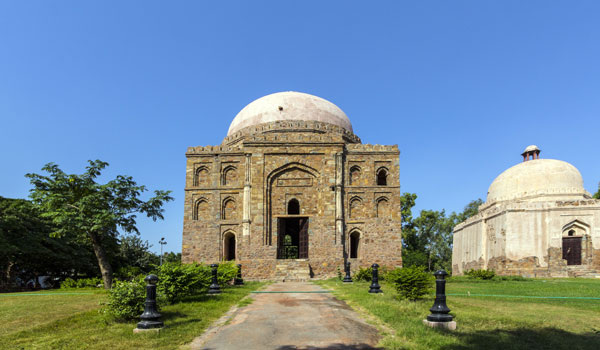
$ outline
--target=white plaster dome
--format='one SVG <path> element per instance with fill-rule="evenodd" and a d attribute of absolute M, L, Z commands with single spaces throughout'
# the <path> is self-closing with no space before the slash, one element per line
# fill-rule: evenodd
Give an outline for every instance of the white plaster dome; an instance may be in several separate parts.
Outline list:
<path fill-rule="evenodd" d="M 244 128 L 255 125 L 277 121 L 316 121 L 323 122 L 339 126 L 353 133 L 353 130 L 350 121 L 344 112 L 334 104 L 326 100 L 316 96 L 304 93 L 288 91 L 290 92 L 279 92 L 262 97 L 250 103 L 239 112 L 233 120 L 228 131 L 228 136 Z"/>
<path fill-rule="evenodd" d="M 553 159 L 537 159 L 523 162 L 508 169 L 502 173 L 493 181 L 488 190 L 487 202 L 499 201 L 529 197 L 546 196 L 564 196 L 575 195 L 580 198 L 588 193 L 583 186 L 583 179 L 577 168 L 566 162 Z"/>

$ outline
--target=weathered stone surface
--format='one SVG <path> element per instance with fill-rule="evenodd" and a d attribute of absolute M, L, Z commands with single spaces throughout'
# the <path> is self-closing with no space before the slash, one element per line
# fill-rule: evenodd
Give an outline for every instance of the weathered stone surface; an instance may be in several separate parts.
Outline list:
<path fill-rule="evenodd" d="M 577 169 L 568 163 L 556 160 L 535 158 L 535 160 L 526 161 L 505 171 L 491 185 L 486 203 L 480 206 L 478 214 L 455 227 L 454 231 L 452 267 L 454 274 L 461 274 L 470 269 L 492 269 L 501 275 L 519 275 L 527 277 L 595 277 L 600 274 L 600 201 L 592 198 L 583 187 L 583 181 Z M 575 252 L 581 263 L 568 265 L 564 255 L 571 253 L 565 241 L 573 237 L 582 242 Z"/>
<path fill-rule="evenodd" d="M 183 240 L 183 262 L 197 261 L 209 263 L 232 259 L 227 237 L 235 236 L 235 261 L 243 265 L 245 280 L 283 278 L 277 268 L 282 259 L 277 259 L 278 235 L 278 220 L 288 218 L 308 218 L 308 257 L 305 262 L 313 279 L 337 276 L 338 271 L 343 271 L 344 257 L 348 257 L 353 270 L 376 263 L 389 267 L 401 266 L 401 237 L 399 163 L 399 151 L 397 145 L 389 146 L 361 144 L 359 138 L 343 127 L 318 121 L 284 120 L 249 126 L 227 136 L 221 146 L 188 147 L 187 158 Z M 299 201 L 299 214 L 289 214 L 287 210 L 291 199 Z M 351 253 L 350 234 L 358 234 L 356 257 Z"/>

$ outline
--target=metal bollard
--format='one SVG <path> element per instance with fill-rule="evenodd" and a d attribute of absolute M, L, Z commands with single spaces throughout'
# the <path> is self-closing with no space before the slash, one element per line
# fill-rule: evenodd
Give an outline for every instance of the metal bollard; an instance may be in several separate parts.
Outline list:
<path fill-rule="evenodd" d="M 379 265 L 375 263 L 371 266 L 372 268 L 372 282 L 370 286 L 369 293 L 381 293 L 384 291 L 382 291 L 380 286 L 378 283 L 378 269 Z"/>
<path fill-rule="evenodd" d="M 217 276 L 217 272 L 218 264 L 211 264 L 212 272 L 212 283 L 209 287 L 208 294 L 211 295 L 217 295 L 222 293 L 221 289 L 218 283 Z"/>
<path fill-rule="evenodd" d="M 241 264 L 237 264 L 238 270 L 236 278 L 234 280 L 234 285 L 244 285 L 244 282 L 242 278 L 242 266 Z"/>
<path fill-rule="evenodd" d="M 346 274 L 343 280 L 344 283 L 352 283 L 353 281 L 350 274 L 350 269 L 351 263 L 349 262 L 348 261 L 345 265 L 345 270 Z"/>
<path fill-rule="evenodd" d="M 447 306 L 446 303 L 445 286 L 446 282 L 445 278 L 447 275 L 446 271 L 440 270 L 436 272 L 435 271 L 434 276 L 436 276 L 436 297 L 433 306 L 430 308 L 431 314 L 427 316 L 427 321 L 436 322 L 449 322 L 453 320 L 453 316 L 449 315 L 450 310 Z"/>
<path fill-rule="evenodd" d="M 145 306 L 143 314 L 140 316 L 141 322 L 137 323 L 137 329 L 147 329 L 162 328 L 165 324 L 160 320 L 161 314 L 157 311 L 156 290 L 156 283 L 158 282 L 158 278 L 156 275 L 150 274 L 143 280 L 147 282 L 146 291 L 146 295 Z"/>

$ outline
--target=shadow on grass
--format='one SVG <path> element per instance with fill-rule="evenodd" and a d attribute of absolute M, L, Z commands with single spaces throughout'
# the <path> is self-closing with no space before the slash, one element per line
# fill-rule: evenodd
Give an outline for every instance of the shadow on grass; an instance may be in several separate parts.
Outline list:
<path fill-rule="evenodd" d="M 480 331 L 468 333 L 456 333 L 462 344 L 444 346 L 447 350 L 477 350 L 481 349 L 492 350 L 539 350 L 546 349 L 550 350 L 567 349 L 574 350 L 599 349 L 600 345 L 600 334 L 591 332 L 582 334 L 571 333 L 557 328 L 544 328 L 538 329 L 521 328 L 512 330 L 500 330 Z"/>
<path fill-rule="evenodd" d="M 277 348 L 277 350 L 383 350 L 383 348 L 373 347 L 367 344 L 360 344 L 348 345 L 340 343 L 336 343 L 325 346 L 319 347 L 314 346 L 302 347 L 297 347 L 293 345 L 285 345 Z"/>

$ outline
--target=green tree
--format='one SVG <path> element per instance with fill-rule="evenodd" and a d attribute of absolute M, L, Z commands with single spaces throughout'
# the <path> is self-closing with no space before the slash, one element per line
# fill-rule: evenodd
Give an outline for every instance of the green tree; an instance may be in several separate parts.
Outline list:
<path fill-rule="evenodd" d="M 50 220 L 43 218 L 39 209 L 29 201 L 21 199 L 11 199 L 0 197 L 0 284 L 11 285 L 19 278 L 23 281 L 28 281 L 42 275 L 61 276 L 69 276 L 73 274 L 82 273 L 92 275 L 97 273 L 97 266 L 93 264 L 93 254 L 89 247 L 68 237 L 60 238 L 52 238 L 48 236 L 53 230 Z"/>
<path fill-rule="evenodd" d="M 51 219 L 54 224 L 54 229 L 51 235 L 57 237 L 72 235 L 80 239 L 85 239 L 92 245 L 104 283 L 105 288 L 109 289 L 112 285 L 113 273 L 111 264 L 105 248 L 106 243 L 114 240 L 119 236 L 118 228 L 127 233 L 134 233 L 139 234 L 136 224 L 136 213 L 143 213 L 154 220 L 163 219 L 163 204 L 173 199 L 170 195 L 170 191 L 154 190 L 155 196 L 146 201 L 139 199 L 140 195 L 147 190 L 145 186 L 136 184 L 132 177 L 120 175 L 104 184 L 98 184 L 96 180 L 108 163 L 98 160 L 94 161 L 90 160 L 85 172 L 81 174 L 66 174 L 54 163 L 47 164 L 41 169 L 49 175 L 27 174 L 33 186 L 30 195 L 33 201 L 43 209 L 43 216 Z"/>
<path fill-rule="evenodd" d="M 159 256 L 153 253 L 149 250 L 151 246 L 147 241 L 142 240 L 139 236 L 133 235 L 129 235 L 122 237 L 119 241 L 118 260 L 118 268 L 137 268 L 141 272 L 150 272 L 154 265 L 158 265 L 159 261 Z"/>
<path fill-rule="evenodd" d="M 593 198 L 600 199 L 600 182 L 598 186 L 598 191 L 594 194 Z"/>

